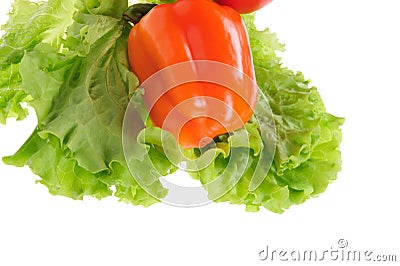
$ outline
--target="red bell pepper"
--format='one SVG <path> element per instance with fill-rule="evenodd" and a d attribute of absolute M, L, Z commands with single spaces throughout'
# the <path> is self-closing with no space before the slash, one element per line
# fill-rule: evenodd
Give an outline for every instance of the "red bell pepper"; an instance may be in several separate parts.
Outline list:
<path fill-rule="evenodd" d="M 215 0 L 215 2 L 219 3 L 219 4 L 228 6 L 233 8 L 238 12 L 242 14 L 250 13 L 256 11 L 260 9 L 266 5 L 272 2 L 272 0 Z"/>
<path fill-rule="evenodd" d="M 257 86 L 251 86 L 243 80 L 248 76 L 254 83 L 255 76 L 248 36 L 243 22 L 239 14 L 234 10 L 228 7 L 221 6 L 209 0 L 179 0 L 173 4 L 162 4 L 155 6 L 147 6 L 143 4 L 138 4 L 131 7 L 125 14 L 132 22 L 136 23 L 131 30 L 128 41 L 128 53 L 130 66 L 142 84 L 153 75 L 159 71 L 182 62 L 194 62 L 198 60 L 208 60 L 212 62 L 219 62 L 236 69 L 244 75 L 236 75 L 237 83 L 246 86 L 243 93 L 239 93 L 233 89 L 219 84 L 197 81 L 179 85 L 168 91 L 159 88 L 145 86 L 144 100 L 149 110 L 151 120 L 155 125 L 171 132 L 177 139 L 179 144 L 184 148 L 200 147 L 206 144 L 205 139 L 212 139 L 219 135 L 241 128 L 251 118 L 257 99 Z M 184 119 L 169 120 L 167 124 L 168 116 L 172 113 L 177 113 Z M 215 108 L 217 102 L 222 103 L 229 108 Z M 202 97 L 208 98 L 216 101 L 202 101 Z M 168 77 L 162 77 L 166 79 L 174 79 L 170 72 Z M 197 69 L 193 69 L 194 80 Z M 226 75 L 236 76 L 231 72 Z M 183 73 L 175 73 L 177 77 Z"/>

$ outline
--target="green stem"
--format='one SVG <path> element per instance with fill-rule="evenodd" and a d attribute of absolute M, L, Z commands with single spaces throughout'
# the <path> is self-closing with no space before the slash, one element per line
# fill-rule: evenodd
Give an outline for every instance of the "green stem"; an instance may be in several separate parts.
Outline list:
<path fill-rule="evenodd" d="M 158 5 L 156 4 L 140 3 L 130 6 L 123 14 L 123 18 L 127 21 L 134 23 L 132 24 L 137 24 L 141 19 L 144 16 L 153 8 Z"/>

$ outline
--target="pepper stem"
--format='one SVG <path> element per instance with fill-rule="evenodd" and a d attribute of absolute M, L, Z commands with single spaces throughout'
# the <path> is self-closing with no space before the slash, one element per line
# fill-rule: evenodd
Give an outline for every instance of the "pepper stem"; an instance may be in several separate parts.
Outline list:
<path fill-rule="evenodd" d="M 123 18 L 127 21 L 134 23 L 132 24 L 137 24 L 141 19 L 144 16 L 153 8 L 158 5 L 156 4 L 142 3 L 138 3 L 129 7 L 123 14 Z"/>

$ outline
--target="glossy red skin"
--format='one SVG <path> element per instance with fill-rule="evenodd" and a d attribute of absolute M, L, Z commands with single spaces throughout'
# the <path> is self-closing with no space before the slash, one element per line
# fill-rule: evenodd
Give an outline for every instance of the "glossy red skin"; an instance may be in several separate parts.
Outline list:
<path fill-rule="evenodd" d="M 218 3 L 221 5 L 225 5 L 230 7 L 234 9 L 238 12 L 242 14 L 245 14 L 250 13 L 256 11 L 260 9 L 266 5 L 272 2 L 272 0 L 216 0 L 214 1 Z"/>
<path fill-rule="evenodd" d="M 255 75 L 247 32 L 239 14 L 231 8 L 218 5 L 210 0 L 179 0 L 173 4 L 164 4 L 156 6 L 133 27 L 128 38 L 128 54 L 130 66 L 139 79 L 141 84 L 156 72 L 174 64 L 195 60 L 210 60 L 224 63 L 236 68 L 255 81 Z M 207 143 L 199 143 L 205 138 L 213 138 L 217 136 L 240 128 L 251 118 L 257 99 L 258 90 L 250 87 L 244 99 L 225 87 L 209 83 L 194 82 L 181 85 L 174 88 L 161 96 L 155 104 L 151 102 L 160 92 L 149 88 L 145 88 L 144 100 L 150 112 L 150 117 L 155 125 L 171 132 L 183 148 L 190 148 L 202 146 Z M 221 101 L 232 107 L 239 115 L 241 119 L 230 119 L 228 113 L 215 113 L 210 116 L 224 116 L 222 124 L 214 119 L 207 117 L 197 117 L 182 125 L 180 121 L 176 121 L 175 127 L 166 127 L 164 123 L 169 113 L 181 102 L 195 96 L 207 96 Z M 181 116 L 190 118 L 204 111 L 194 106 L 188 107 L 183 106 L 178 110 Z"/>

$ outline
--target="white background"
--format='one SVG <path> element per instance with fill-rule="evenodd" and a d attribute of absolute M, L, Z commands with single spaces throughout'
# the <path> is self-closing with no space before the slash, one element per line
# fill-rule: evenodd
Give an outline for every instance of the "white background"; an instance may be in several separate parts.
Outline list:
<path fill-rule="evenodd" d="M 395 253 L 400 262 L 399 196 L 400 178 L 399 110 L 400 70 L 400 18 L 398 1 L 342 0 L 333 1 L 311 0 L 276 0 L 257 14 L 259 27 L 269 26 L 286 45 L 287 51 L 282 55 L 284 64 L 295 70 L 301 70 L 317 86 L 329 112 L 347 118 L 343 130 L 343 169 L 339 176 L 320 197 L 308 201 L 302 205 L 292 207 L 281 216 L 262 209 L 259 213 L 246 213 L 243 206 L 224 204 L 214 204 L 198 208 L 177 208 L 158 203 L 148 208 L 130 206 L 111 198 L 99 201 L 89 198 L 81 202 L 50 195 L 45 187 L 35 183 L 36 177 L 26 168 L 16 168 L 0 163 L 0 265 L 229 265 L 265 265 L 269 264 L 292 265 L 288 262 L 259 261 L 258 254 L 267 244 L 271 248 L 302 249 L 328 249 L 335 246 L 340 237 L 346 239 L 351 249 L 369 249 L 386 254 Z M 0 125 L 0 157 L 14 153 L 30 134 L 37 122 L 32 111 L 31 117 L 22 122 L 8 121 L 7 126 Z M 5 21 L 10 1 L 1 0 L 1 22 Z"/>

